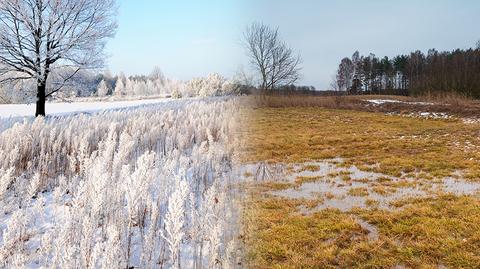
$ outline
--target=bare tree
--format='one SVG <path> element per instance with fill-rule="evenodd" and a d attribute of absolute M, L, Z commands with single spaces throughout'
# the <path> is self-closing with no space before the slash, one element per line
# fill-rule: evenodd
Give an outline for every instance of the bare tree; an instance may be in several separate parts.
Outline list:
<path fill-rule="evenodd" d="M 330 84 L 330 89 L 336 93 L 337 95 L 341 90 L 342 85 L 340 85 L 341 83 L 342 82 L 337 79 L 337 75 L 332 75 L 331 81 Z"/>
<path fill-rule="evenodd" d="M 252 66 L 259 72 L 261 83 L 261 89 L 266 90 L 271 90 L 283 85 L 292 84 L 298 80 L 300 76 L 299 72 L 301 60 L 299 56 L 294 55 L 294 51 L 279 39 L 278 28 L 273 29 L 265 24 L 254 23 L 248 27 L 244 33 L 244 40 L 247 51 L 247 54 L 250 59 Z"/>
<path fill-rule="evenodd" d="M 48 97 L 62 89 L 66 82 L 73 78 L 81 69 L 96 68 L 103 66 L 103 50 L 107 39 L 114 36 L 116 29 L 115 17 L 116 13 L 115 0 L 1 0 L 0 5 L 0 74 L 0 82 L 4 82 L 24 80 L 35 80 L 37 88 L 36 116 L 45 116 L 45 102 Z M 57 70 L 62 71 L 62 80 L 47 86 L 50 74 Z"/>

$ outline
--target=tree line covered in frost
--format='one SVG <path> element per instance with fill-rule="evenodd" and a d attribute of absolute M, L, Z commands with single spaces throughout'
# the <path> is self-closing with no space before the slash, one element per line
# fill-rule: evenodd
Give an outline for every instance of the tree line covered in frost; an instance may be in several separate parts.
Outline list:
<path fill-rule="evenodd" d="M 151 75 L 147 76 L 133 76 L 127 77 L 121 74 L 113 78 L 105 77 L 98 86 L 96 92 L 96 96 L 104 96 L 108 95 L 117 96 L 137 96 L 160 95 L 167 95 L 175 98 L 200 96 L 199 97 L 215 96 L 234 95 L 248 92 L 248 87 L 239 79 L 234 78 L 229 80 L 217 73 L 212 73 L 205 77 L 194 78 L 188 81 L 183 81 L 171 79 L 167 79 L 159 69 L 155 68 Z"/>
<path fill-rule="evenodd" d="M 225 101 L 206 99 L 172 101 L 159 105 L 125 111 L 114 111 L 91 115 L 78 115 L 54 118 L 25 119 L 0 133 L 0 256 L 0 268 L 45 267 L 56 268 L 232 268 L 238 261 L 239 252 L 238 241 L 238 191 L 231 188 L 236 179 L 232 173 L 234 150 L 234 136 L 237 120 L 233 118 L 240 105 L 233 99 Z"/>
<path fill-rule="evenodd" d="M 159 68 L 155 68 L 150 75 L 142 75 L 126 76 L 122 73 L 113 76 L 110 72 L 100 73 L 96 73 L 88 71 L 78 72 L 63 89 L 50 98 L 54 100 L 62 100 L 66 99 L 71 100 L 77 97 L 111 97 L 111 99 L 121 99 L 125 97 L 168 96 L 175 98 L 190 97 L 200 96 L 201 97 L 245 94 L 250 92 L 252 88 L 239 78 L 228 79 L 217 73 L 212 73 L 205 77 L 194 78 L 188 81 L 184 81 L 167 78 L 162 73 Z M 23 103 L 35 101 L 35 80 L 27 80 L 25 81 L 17 81 L 0 86 L 0 103 Z M 55 76 L 52 75 L 51 80 L 55 80 Z M 54 81 L 48 85 L 55 85 Z"/>
<path fill-rule="evenodd" d="M 476 48 L 464 49 L 458 49 L 451 51 L 439 51 L 431 48 L 426 54 L 418 50 L 407 55 L 399 55 L 392 58 L 387 57 L 379 58 L 373 54 L 366 56 L 360 55 L 358 51 L 354 53 L 352 57 L 342 59 L 334 79 L 332 86 L 335 90 L 347 92 L 351 94 L 361 94 L 394 93 L 414 95 L 454 93 L 472 97 L 480 98 L 480 41 Z"/>

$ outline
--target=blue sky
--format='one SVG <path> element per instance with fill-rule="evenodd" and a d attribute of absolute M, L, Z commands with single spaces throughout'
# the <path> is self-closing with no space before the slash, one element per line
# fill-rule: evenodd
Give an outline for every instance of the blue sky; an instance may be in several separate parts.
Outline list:
<path fill-rule="evenodd" d="M 301 54 L 303 61 L 302 79 L 299 84 L 313 85 L 319 89 L 327 88 L 341 58 L 349 56 L 357 49 L 362 54 L 374 53 L 379 56 L 393 56 L 400 53 L 406 53 L 418 49 L 425 51 L 430 48 L 445 50 L 473 47 L 480 38 L 480 1 L 468 0 L 424 0 L 420 1 L 366 0 L 325 1 L 321 0 L 182 0 L 119 0 L 118 32 L 115 38 L 108 43 L 107 52 L 110 56 L 107 67 L 114 72 L 123 71 L 127 74 L 148 74 L 155 66 L 159 66 L 168 77 L 183 79 L 206 75 L 212 72 L 218 72 L 226 76 L 231 76 L 241 68 L 248 69 L 248 62 L 241 44 L 242 32 L 249 23 L 256 21 L 279 27 L 282 38 L 292 47 Z"/>

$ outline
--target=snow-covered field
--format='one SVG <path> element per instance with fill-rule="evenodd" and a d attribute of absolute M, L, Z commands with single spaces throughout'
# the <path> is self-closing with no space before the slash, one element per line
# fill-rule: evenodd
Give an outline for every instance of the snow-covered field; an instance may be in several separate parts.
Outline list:
<path fill-rule="evenodd" d="M 63 102 L 65 103 L 57 102 L 46 102 L 46 111 L 48 115 L 63 115 L 71 113 L 88 112 L 95 112 L 113 109 L 135 107 L 145 105 L 162 103 L 171 99 L 159 98 L 157 99 L 131 100 L 127 101 L 103 102 Z M 0 118 L 25 117 L 29 117 L 35 115 L 35 104 L 0 104 Z"/>
<path fill-rule="evenodd" d="M 239 250 L 238 241 L 238 193 L 235 189 L 234 162 L 234 134 L 238 121 L 235 117 L 239 102 L 228 99 L 170 100 L 154 100 L 160 104 L 88 114 L 74 114 L 58 117 L 31 119 L 14 123 L 0 133 L 0 268 L 177 268 L 229 268 L 238 263 Z M 118 104 L 106 103 L 86 105 L 82 103 L 80 107 L 75 104 L 49 104 L 46 111 L 62 113 L 111 108 L 119 108 Z M 139 102 L 128 102 L 133 106 L 139 106 Z M 3 107 L 2 116 L 8 115 Z M 21 111 L 20 116 L 28 111 Z"/>

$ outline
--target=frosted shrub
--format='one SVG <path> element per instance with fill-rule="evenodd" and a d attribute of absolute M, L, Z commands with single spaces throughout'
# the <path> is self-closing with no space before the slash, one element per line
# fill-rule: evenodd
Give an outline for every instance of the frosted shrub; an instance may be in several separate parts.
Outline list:
<path fill-rule="evenodd" d="M 171 93 L 171 97 L 177 99 L 182 98 L 182 94 L 178 89 L 174 89 Z"/>
<path fill-rule="evenodd" d="M 185 181 L 179 178 L 176 181 L 175 189 L 169 198 L 167 210 L 165 217 L 165 233 L 162 232 L 162 236 L 166 241 L 169 247 L 170 254 L 171 258 L 172 268 L 180 268 L 179 257 L 180 259 L 180 245 L 185 233 L 184 233 L 183 229 L 184 223 L 184 214 L 185 204 L 188 192 L 189 192 L 188 185 Z"/>
<path fill-rule="evenodd" d="M 222 91 L 222 86 L 226 79 L 217 73 L 213 73 L 204 78 L 195 78 L 189 81 L 186 86 L 187 91 L 189 96 L 201 96 L 201 97 L 221 95 Z"/>
<path fill-rule="evenodd" d="M 14 173 L 14 167 L 7 168 L 9 169 L 0 168 L 0 198 L 3 198 L 14 179 L 13 175 Z"/>
<path fill-rule="evenodd" d="M 41 178 L 39 174 L 37 173 L 35 173 L 33 177 L 30 180 L 30 184 L 29 184 L 27 192 L 30 197 L 34 197 L 37 193 L 40 188 L 41 184 Z"/>
<path fill-rule="evenodd" d="M 235 115 L 239 105 L 235 99 L 174 100 L 160 105 L 88 115 L 78 115 L 43 119 L 27 120 L 17 123 L 0 133 L 0 215 L 5 216 L 0 224 L 0 254 L 3 267 L 96 268 L 125 268 L 129 267 L 154 268 L 197 268 L 226 267 L 236 261 L 231 252 L 226 249 L 238 235 L 236 192 L 232 191 L 233 178 L 232 167 L 234 152 Z"/>
<path fill-rule="evenodd" d="M 143 211 L 145 208 L 145 196 L 148 195 L 147 191 L 150 184 L 155 175 L 154 165 L 155 155 L 154 153 L 148 152 L 143 155 L 138 159 L 137 163 L 137 167 L 135 171 L 131 174 L 125 177 L 125 182 L 124 186 L 125 190 L 125 196 L 127 204 L 127 209 L 129 217 L 130 224 L 137 224 L 141 222 L 138 213 Z"/>
<path fill-rule="evenodd" d="M 246 93 L 248 89 L 248 86 L 243 84 L 246 82 L 243 82 L 237 78 L 227 80 L 222 84 L 220 93 L 218 95 L 222 96 L 233 95 L 241 95 Z"/>
<path fill-rule="evenodd" d="M 29 220 L 24 210 L 20 209 L 13 213 L 7 222 L 7 226 L 3 234 L 3 244 L 0 248 L 0 261 L 3 261 L 3 266 L 8 267 L 9 261 L 14 262 L 18 262 L 19 257 L 23 258 L 24 251 L 26 250 L 25 241 L 29 239 L 28 226 Z M 19 263 L 14 265 L 19 266 Z"/>

